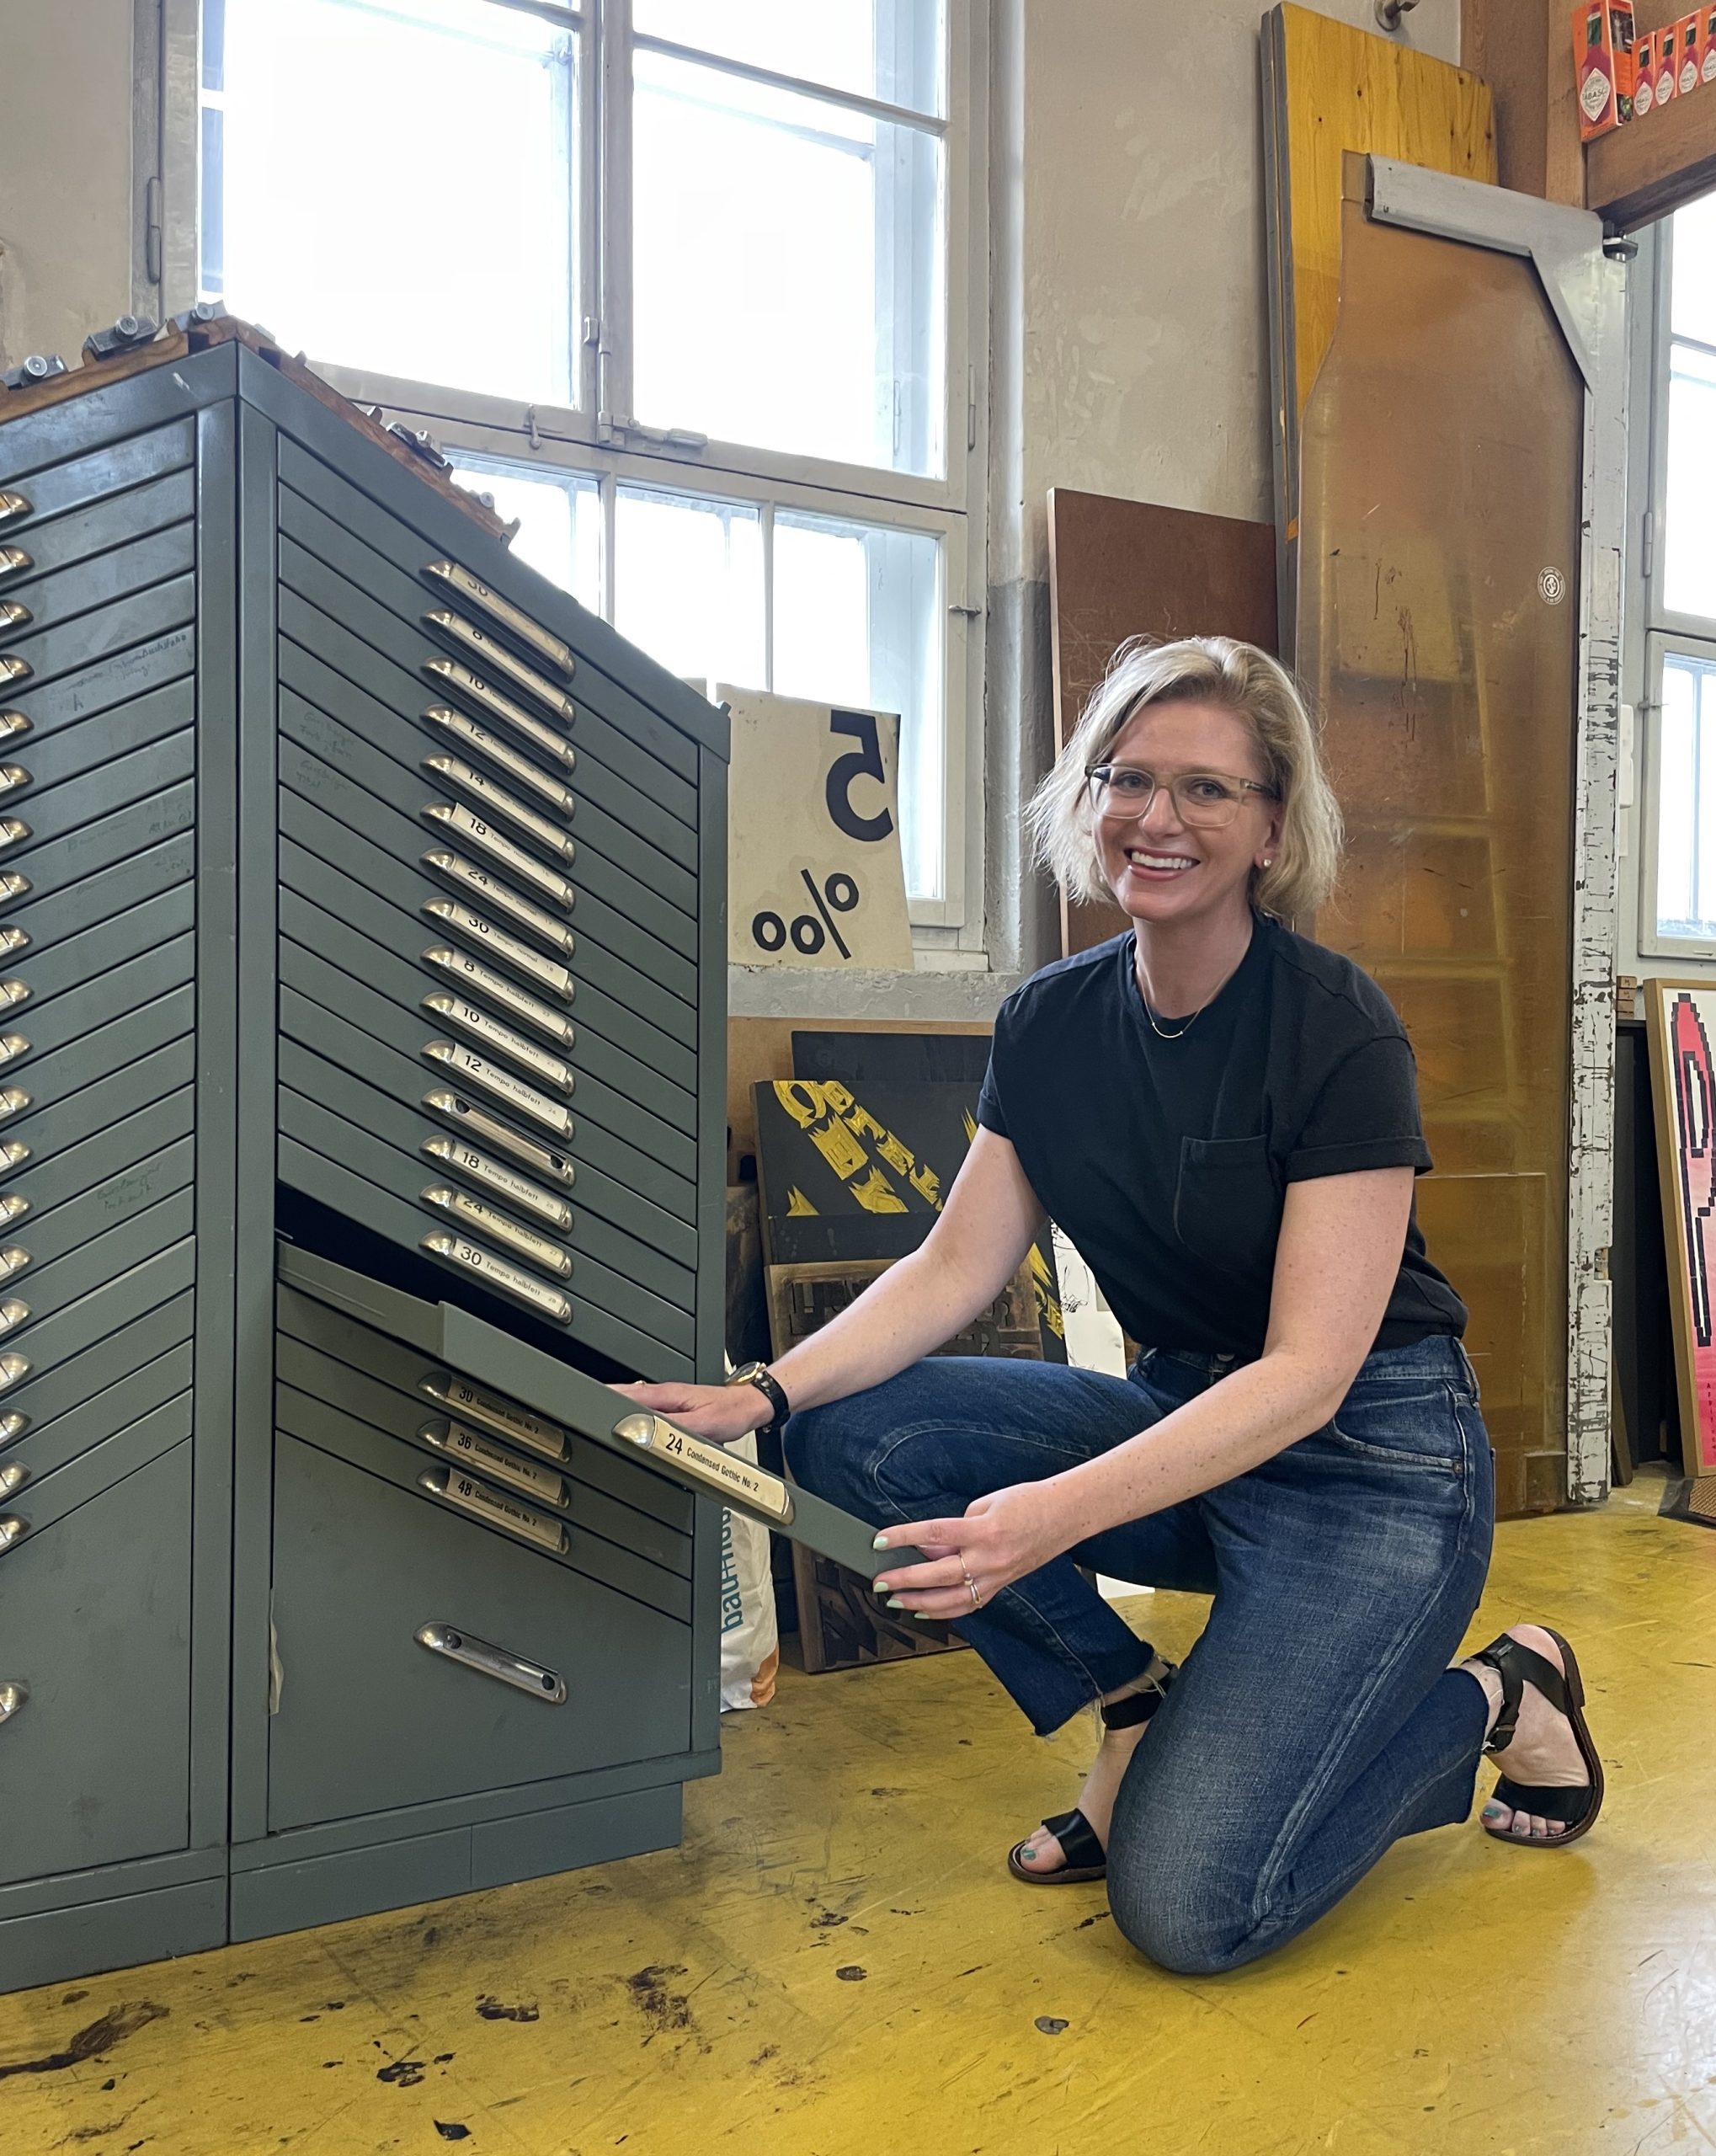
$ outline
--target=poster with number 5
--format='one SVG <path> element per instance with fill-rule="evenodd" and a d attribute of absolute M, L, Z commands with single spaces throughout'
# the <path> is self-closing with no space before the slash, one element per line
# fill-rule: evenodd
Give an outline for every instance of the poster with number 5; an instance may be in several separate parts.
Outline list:
<path fill-rule="evenodd" d="M 914 965 L 898 825 L 898 786 L 899 719 L 891 715 L 809 702 L 741 689 L 718 687 L 713 693 L 732 710 L 732 759 L 729 776 L 729 958 L 743 966 L 906 970 Z"/>
<path fill-rule="evenodd" d="M 1677 1364 L 1678 1396 L 1685 1469 L 1689 1477 L 1716 1476 L 1716 988 L 1706 981 L 1651 979 L 1644 983 L 1664 1216 L 1671 1309 Z"/>

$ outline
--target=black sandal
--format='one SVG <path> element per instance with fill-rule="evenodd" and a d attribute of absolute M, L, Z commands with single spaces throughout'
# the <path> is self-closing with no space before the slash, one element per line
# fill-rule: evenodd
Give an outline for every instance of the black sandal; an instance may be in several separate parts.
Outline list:
<path fill-rule="evenodd" d="M 1106 1876 L 1106 1850 L 1082 1812 L 1076 1809 L 1043 1821 L 1042 1828 L 1059 1839 L 1065 1862 L 1054 1871 L 1046 1872 L 1027 1868 L 1021 1861 L 1021 1853 L 1032 1845 L 1032 1837 L 1015 1844 L 1008 1856 L 1008 1870 L 1013 1877 L 1031 1885 L 1067 1885 L 1099 1881 Z M 1164 1662 L 1160 1676 L 1151 1678 L 1144 1688 L 1099 1709 L 1105 1728 L 1119 1729 L 1148 1723 L 1161 1706 L 1177 1673 L 1177 1665 Z"/>
<path fill-rule="evenodd" d="M 1549 1630 L 1564 1660 L 1564 1672 L 1527 1645 L 1505 1633 L 1473 1657 L 1493 1668 L 1501 1679 L 1503 1705 L 1483 1750 L 1489 1755 L 1505 1750 L 1515 1735 L 1525 1684 L 1529 1682 L 1567 1719 L 1591 1777 L 1588 1785 L 1564 1787 L 1523 1785 L 1500 1776 L 1492 1797 L 1516 1811 L 1565 1823 L 1565 1833 L 1552 1836 L 1516 1834 L 1507 1829 L 1484 1827 L 1487 1835 L 1519 1847 L 1560 1848 L 1584 1835 L 1596 1822 L 1605 1795 L 1603 1769 L 1583 1714 L 1584 1689 L 1576 1659 L 1566 1640 Z"/>

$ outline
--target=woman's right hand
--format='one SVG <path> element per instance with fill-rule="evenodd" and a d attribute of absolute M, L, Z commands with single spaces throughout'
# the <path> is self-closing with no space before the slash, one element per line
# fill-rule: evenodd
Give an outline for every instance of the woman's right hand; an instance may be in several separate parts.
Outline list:
<path fill-rule="evenodd" d="M 610 1388 L 642 1407 L 666 1417 L 693 1434 L 721 1444 L 729 1444 L 768 1423 L 772 1412 L 765 1395 L 754 1385 L 717 1386 L 637 1382 Z"/>

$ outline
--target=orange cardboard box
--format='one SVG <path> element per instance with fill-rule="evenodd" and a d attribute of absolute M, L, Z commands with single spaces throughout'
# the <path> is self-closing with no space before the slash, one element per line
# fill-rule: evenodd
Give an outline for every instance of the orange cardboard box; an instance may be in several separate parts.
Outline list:
<path fill-rule="evenodd" d="M 1674 28 L 1677 95 L 1687 96 L 1700 86 L 1700 67 L 1704 12 L 1703 8 L 1681 18 Z"/>
<path fill-rule="evenodd" d="M 1573 13 L 1572 24 L 1582 141 L 1590 141 L 1629 120 L 1633 117 L 1634 79 L 1633 20 L 1631 0 L 1580 0 Z"/>

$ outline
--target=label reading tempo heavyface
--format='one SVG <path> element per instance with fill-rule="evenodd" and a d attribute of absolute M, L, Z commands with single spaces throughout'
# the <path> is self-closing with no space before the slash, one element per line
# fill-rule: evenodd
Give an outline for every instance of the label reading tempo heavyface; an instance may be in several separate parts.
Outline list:
<path fill-rule="evenodd" d="M 571 818 L 576 806 L 573 790 L 543 771 L 493 732 L 465 713 L 444 706 L 433 706 L 425 712 L 425 718 L 472 752 L 495 766 L 563 817 Z"/>
<path fill-rule="evenodd" d="M 569 1139 L 575 1126 L 572 1114 L 563 1105 L 458 1043 L 436 1041 L 426 1043 L 422 1054 L 428 1059 L 504 1102 L 514 1112 Z"/>
<path fill-rule="evenodd" d="M 704 1487 L 784 1524 L 794 1518 L 791 1491 L 781 1479 L 652 1414 L 642 1412 L 624 1417 L 614 1428 L 614 1436 L 669 1464 Z"/>
<path fill-rule="evenodd" d="M 575 1165 L 568 1155 L 531 1139 L 493 1114 L 479 1102 L 450 1089 L 435 1088 L 424 1096 L 422 1103 L 425 1109 L 463 1134 L 482 1139 L 534 1171 L 570 1187 L 575 1179 Z"/>
<path fill-rule="evenodd" d="M 545 1084 L 568 1096 L 574 1091 L 575 1075 L 568 1063 L 532 1043 L 466 999 L 447 991 L 436 990 L 422 998 L 422 1007 L 438 1021 L 505 1056 Z"/>
<path fill-rule="evenodd" d="M 424 671 L 434 681 L 466 696 L 488 716 L 498 721 L 560 766 L 568 770 L 575 766 L 575 750 L 552 728 L 493 687 L 467 667 L 451 660 L 437 659 L 424 662 Z"/>
<path fill-rule="evenodd" d="M 564 1555 L 570 1544 L 565 1528 L 511 1499 L 456 1467 L 432 1467 L 417 1479 L 421 1488 L 464 1511 L 556 1554 Z"/>
<path fill-rule="evenodd" d="M 482 868 L 450 851 L 435 848 L 424 856 L 424 864 L 448 883 L 469 892 L 540 939 L 547 947 L 570 957 L 576 943 L 573 931 Z"/>
<path fill-rule="evenodd" d="M 482 1235 L 558 1278 L 570 1278 L 573 1261 L 562 1248 L 536 1231 L 520 1225 L 482 1200 L 449 1186 L 431 1184 L 420 1193 L 424 1204 L 456 1220 L 472 1233 Z"/>
<path fill-rule="evenodd" d="M 569 1003 L 574 1000 L 575 983 L 569 969 L 547 958 L 463 905 L 450 899 L 426 900 L 422 910 L 428 916 L 491 954 L 539 987 Z"/>
<path fill-rule="evenodd" d="M 425 819 L 482 853 L 565 910 L 571 910 L 576 895 L 569 880 L 544 865 L 465 805 L 435 803 L 426 805 L 422 813 Z"/>
<path fill-rule="evenodd" d="M 569 1298 L 542 1283 L 522 1268 L 452 1232 L 435 1232 L 422 1239 L 419 1247 L 562 1325 L 572 1322 L 573 1305 Z"/>
<path fill-rule="evenodd" d="M 488 668 L 504 675 L 513 687 L 523 691 L 565 723 L 571 724 L 575 718 L 575 707 L 568 693 L 513 654 L 488 632 L 450 611 L 439 609 L 425 616 L 426 624 L 471 652 Z"/>
<path fill-rule="evenodd" d="M 439 1370 L 428 1373 L 419 1381 L 418 1390 L 459 1417 L 527 1446 L 556 1462 L 568 1457 L 568 1444 L 565 1432 L 557 1426 L 456 1374 Z"/>
<path fill-rule="evenodd" d="M 458 757 L 434 754 L 424 759 L 424 768 L 448 788 L 480 803 L 488 811 L 520 831 L 552 856 L 570 863 L 575 857 L 575 843 L 570 835 L 535 809 L 513 798 L 498 782 Z"/>
<path fill-rule="evenodd" d="M 568 679 L 574 677 L 575 660 L 570 646 L 461 564 L 446 559 L 429 563 L 424 574 L 452 590 L 509 631 Z"/>
<path fill-rule="evenodd" d="M 436 1136 L 425 1140 L 422 1149 L 425 1155 L 446 1169 L 567 1234 L 573 1225 L 573 1209 L 562 1200 L 515 1171 L 495 1161 L 460 1138 Z M 0 1171 L 3 1171 L 3 1157 L 0 1157 Z"/>
<path fill-rule="evenodd" d="M 568 1500 L 563 1477 L 542 1465 L 518 1456 L 493 1438 L 456 1418 L 427 1422 L 419 1430 L 420 1438 L 465 1465 L 553 1508 L 563 1509 Z"/>
<path fill-rule="evenodd" d="M 561 1046 L 571 1048 L 576 1031 L 572 1021 L 520 987 L 462 951 L 437 946 L 424 952 L 424 962 L 453 982 L 493 1004 Z"/>

